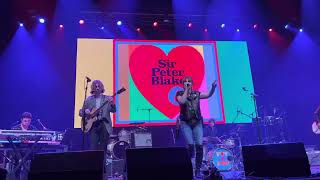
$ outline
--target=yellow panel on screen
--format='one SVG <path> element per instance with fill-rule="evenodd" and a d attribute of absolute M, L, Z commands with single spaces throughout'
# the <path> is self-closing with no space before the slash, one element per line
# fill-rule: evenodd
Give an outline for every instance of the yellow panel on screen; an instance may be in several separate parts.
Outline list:
<path fill-rule="evenodd" d="M 82 106 L 84 98 L 84 94 L 85 78 L 87 76 L 94 80 L 98 79 L 102 81 L 104 85 L 106 90 L 105 94 L 109 95 L 113 94 L 113 82 L 114 78 L 113 65 L 113 39 L 78 39 L 77 46 L 77 57 L 76 80 L 75 105 L 74 122 L 74 128 L 81 128 L 81 119 L 79 116 L 79 110 Z M 90 89 L 91 83 L 89 83 L 88 90 L 88 97 L 90 94 Z M 113 116 L 111 116 L 112 120 L 113 123 Z"/>

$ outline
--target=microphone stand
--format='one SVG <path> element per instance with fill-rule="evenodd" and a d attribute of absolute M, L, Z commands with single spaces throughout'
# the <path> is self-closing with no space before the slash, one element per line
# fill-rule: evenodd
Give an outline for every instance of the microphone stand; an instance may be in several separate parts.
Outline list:
<path fill-rule="evenodd" d="M 258 115 L 258 110 L 257 106 L 256 97 L 259 96 L 254 93 L 250 93 L 250 95 L 252 99 L 254 104 L 255 112 L 256 115 L 254 119 L 255 119 L 257 126 L 258 143 L 258 144 L 262 144 L 262 140 L 260 126 L 260 119 Z M 248 92 L 248 91 L 245 87 L 241 88 L 244 90 L 242 91 Z"/>
<path fill-rule="evenodd" d="M 82 128 L 86 127 L 85 126 L 85 110 L 83 108 L 85 104 L 85 102 L 87 98 L 87 94 L 88 84 L 91 80 L 87 78 L 86 78 L 85 93 L 85 95 L 82 108 L 81 110 L 82 112 L 82 119 L 81 117 Z M 84 150 L 85 144 L 85 133 L 82 129 L 82 150 Z"/>
<path fill-rule="evenodd" d="M 150 124 L 151 119 L 150 115 L 151 117 L 151 112 L 152 108 L 144 108 L 138 109 L 137 107 L 137 110 L 146 111 L 148 111 L 148 119 Z"/>
<path fill-rule="evenodd" d="M 257 123 L 257 127 L 258 139 L 258 143 L 261 144 L 262 144 L 261 130 L 260 127 L 260 119 L 258 115 L 258 110 L 256 100 L 257 95 L 252 93 L 250 94 L 252 99 L 254 103 L 255 111 L 256 116 L 255 119 Z"/>

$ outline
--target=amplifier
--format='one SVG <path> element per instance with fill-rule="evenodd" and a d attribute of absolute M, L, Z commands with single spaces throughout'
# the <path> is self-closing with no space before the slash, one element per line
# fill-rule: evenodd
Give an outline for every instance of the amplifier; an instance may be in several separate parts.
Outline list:
<path fill-rule="evenodd" d="M 133 136 L 131 136 L 134 147 L 152 147 L 152 137 L 151 133 L 143 132 L 144 133 L 138 132 L 140 133 L 133 133 Z"/>

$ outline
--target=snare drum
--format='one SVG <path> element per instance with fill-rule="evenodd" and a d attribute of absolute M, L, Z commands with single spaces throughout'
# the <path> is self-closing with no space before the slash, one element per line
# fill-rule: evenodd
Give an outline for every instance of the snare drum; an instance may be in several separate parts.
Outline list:
<path fill-rule="evenodd" d="M 128 142 L 124 141 L 114 141 L 107 145 L 107 149 L 112 156 L 113 158 L 118 159 L 125 159 L 125 154 L 126 149 L 130 148 L 130 146 Z"/>
<path fill-rule="evenodd" d="M 232 169 L 234 162 L 234 158 L 233 154 L 230 150 L 223 148 L 218 148 L 214 150 L 208 152 L 207 157 L 207 159 L 210 163 L 210 165 L 216 167 L 218 170 L 223 171 L 228 171 Z"/>

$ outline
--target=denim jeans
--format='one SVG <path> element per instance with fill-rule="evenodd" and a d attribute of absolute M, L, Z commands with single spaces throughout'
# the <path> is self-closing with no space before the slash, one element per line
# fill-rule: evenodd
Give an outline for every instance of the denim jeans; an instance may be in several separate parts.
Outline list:
<path fill-rule="evenodd" d="M 185 122 L 183 121 L 181 121 L 181 130 L 183 134 L 186 144 L 190 145 L 193 144 L 198 145 L 202 145 L 203 141 L 203 127 L 201 121 L 200 123 L 193 127 L 192 127 Z"/>

